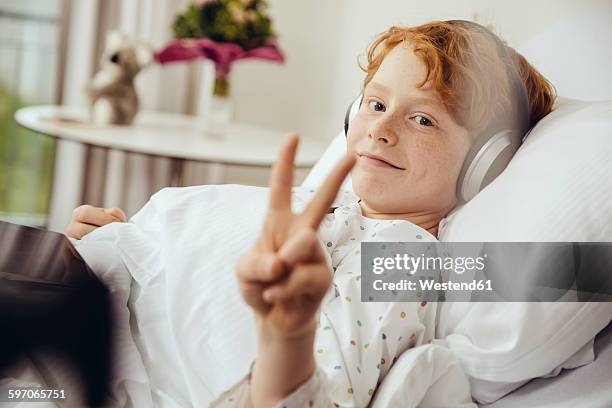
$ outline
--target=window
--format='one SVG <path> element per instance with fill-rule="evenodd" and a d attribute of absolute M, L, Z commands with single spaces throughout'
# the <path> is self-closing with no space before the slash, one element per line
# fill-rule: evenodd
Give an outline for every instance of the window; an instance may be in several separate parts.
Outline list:
<path fill-rule="evenodd" d="M 21 128 L 14 120 L 14 112 L 21 107 L 36 104 L 50 104 L 58 102 L 59 83 L 58 78 L 59 56 L 61 0 L 35 0 L 26 1 L 4 0 L 0 5 L 0 100 L 0 219 L 31 225 L 44 226 L 51 190 L 55 143 L 53 139 Z"/>

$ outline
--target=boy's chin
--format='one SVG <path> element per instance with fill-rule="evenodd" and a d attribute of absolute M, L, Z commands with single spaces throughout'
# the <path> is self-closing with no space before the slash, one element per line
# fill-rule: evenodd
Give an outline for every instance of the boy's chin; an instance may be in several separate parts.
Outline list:
<path fill-rule="evenodd" d="M 450 198 L 448 194 L 433 194 L 430 192 L 417 191 L 416 189 L 401 183 L 394 185 L 388 182 L 384 184 L 374 178 L 356 178 L 352 180 L 353 189 L 356 194 L 369 209 L 377 212 L 390 214 L 397 213 L 420 212 L 434 212 L 439 213 L 444 212 L 448 213 L 458 205 L 458 200 Z"/>
<path fill-rule="evenodd" d="M 398 198 L 398 194 L 401 194 L 401 191 L 406 188 L 405 183 L 399 183 L 397 179 L 382 175 L 365 172 L 361 171 L 361 172 L 351 174 L 351 180 L 354 192 L 364 199 L 366 195 L 372 199 L 387 197 L 392 198 Z"/>
<path fill-rule="evenodd" d="M 397 206 L 399 198 L 397 192 L 389 186 L 381 186 L 380 184 L 363 182 L 358 184 L 353 183 L 353 188 L 356 194 L 369 209 L 378 212 L 385 213 L 390 212 L 390 210 Z"/>

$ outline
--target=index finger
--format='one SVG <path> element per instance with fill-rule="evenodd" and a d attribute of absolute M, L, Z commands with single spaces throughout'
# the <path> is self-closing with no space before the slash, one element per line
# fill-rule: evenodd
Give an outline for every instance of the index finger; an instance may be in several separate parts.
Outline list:
<path fill-rule="evenodd" d="M 353 154 L 347 154 L 334 168 L 325 181 L 317 193 L 300 216 L 307 225 L 315 230 L 317 230 L 322 220 L 326 215 L 338 192 L 342 183 L 354 166 L 356 159 Z"/>
<path fill-rule="evenodd" d="M 297 147 L 299 140 L 297 134 L 291 133 L 286 137 L 281 149 L 277 163 L 272 168 L 269 185 L 271 190 L 270 194 L 269 209 L 284 209 L 291 208 L 291 192 L 293 181 L 293 168 Z"/>

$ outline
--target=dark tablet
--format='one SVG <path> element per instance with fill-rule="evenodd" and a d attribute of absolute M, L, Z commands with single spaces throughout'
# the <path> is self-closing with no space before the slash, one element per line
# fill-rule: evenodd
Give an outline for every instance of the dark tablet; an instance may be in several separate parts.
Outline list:
<path fill-rule="evenodd" d="M 111 340 L 111 306 L 109 292 L 93 273 L 66 237 L 61 234 L 4 222 L 0 222 L 0 326 L 2 330 L 0 337 L 0 370 L 19 363 L 25 358 L 35 363 L 36 367 L 45 379 L 48 389 L 63 391 L 63 400 L 69 405 L 84 403 L 90 406 L 102 405 L 107 394 L 112 359 Z M 2 400 L 8 402 L 8 390 L 2 390 Z M 31 398 L 24 394 L 28 401 L 38 401 L 32 393 Z"/>

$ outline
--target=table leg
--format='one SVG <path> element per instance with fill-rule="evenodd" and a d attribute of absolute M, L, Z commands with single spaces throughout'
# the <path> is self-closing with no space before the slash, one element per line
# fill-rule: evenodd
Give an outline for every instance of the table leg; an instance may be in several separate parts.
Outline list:
<path fill-rule="evenodd" d="M 126 153 L 122 151 L 111 149 L 109 149 L 107 159 L 106 175 L 103 205 L 105 208 L 114 207 L 124 207 L 123 196 L 123 190 L 125 175 L 125 169 Z"/>
<path fill-rule="evenodd" d="M 78 143 L 60 140 L 58 140 L 56 146 L 51 196 L 49 204 L 49 213 L 47 221 L 47 229 L 54 231 L 64 233 L 68 224 L 72 217 L 72 213 L 73 209 L 82 204 L 82 185 L 85 169 L 86 167 L 84 161 L 86 147 Z"/>
<path fill-rule="evenodd" d="M 215 163 L 208 163 L 208 171 L 207 184 L 223 184 L 224 180 L 225 172 L 225 167 L 223 164 Z"/>
<path fill-rule="evenodd" d="M 184 160 L 180 159 L 172 158 L 171 163 L 170 186 L 175 187 L 182 186 L 183 180 L 183 168 Z"/>

